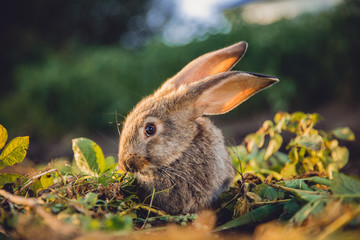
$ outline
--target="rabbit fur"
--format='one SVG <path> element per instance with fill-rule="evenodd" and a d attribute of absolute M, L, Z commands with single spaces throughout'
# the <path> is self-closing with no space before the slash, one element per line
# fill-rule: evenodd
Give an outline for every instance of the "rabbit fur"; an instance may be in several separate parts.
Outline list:
<path fill-rule="evenodd" d="M 124 123 L 119 142 L 119 167 L 125 171 L 134 173 L 140 186 L 142 198 L 148 196 L 155 192 L 153 204 L 170 214 L 181 214 L 192 213 L 213 207 L 219 195 L 230 185 L 235 174 L 230 156 L 226 149 L 222 133 L 205 115 L 213 115 L 226 113 L 257 92 L 275 83 L 279 79 L 269 76 L 237 71 L 229 71 L 243 56 L 247 48 L 247 42 L 240 42 L 230 46 L 204 55 L 192 61 L 173 77 L 169 79 L 153 94 L 140 101 L 127 117 Z"/>

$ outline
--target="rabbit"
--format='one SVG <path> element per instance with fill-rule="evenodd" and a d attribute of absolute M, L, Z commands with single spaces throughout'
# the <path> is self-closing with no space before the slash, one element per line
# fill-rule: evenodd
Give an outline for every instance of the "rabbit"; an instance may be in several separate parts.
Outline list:
<path fill-rule="evenodd" d="M 154 192 L 153 205 L 173 215 L 191 213 L 213 208 L 218 196 L 229 187 L 235 175 L 231 158 L 225 146 L 222 133 L 205 115 L 225 114 L 259 91 L 279 81 L 275 77 L 240 71 L 229 71 L 243 56 L 247 49 L 247 43 L 242 41 L 228 47 L 202 55 L 188 64 L 178 73 L 167 81 L 151 95 L 139 102 L 126 118 L 120 135 L 118 159 L 118 167 L 126 172 L 134 173 L 140 188 L 142 197 L 150 196 Z"/>

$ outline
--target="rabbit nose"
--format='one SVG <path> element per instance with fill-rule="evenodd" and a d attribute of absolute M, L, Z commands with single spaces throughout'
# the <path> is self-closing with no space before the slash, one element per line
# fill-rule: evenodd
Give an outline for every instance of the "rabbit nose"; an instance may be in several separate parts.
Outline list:
<path fill-rule="evenodd" d="M 123 168 L 125 168 L 124 170 L 128 172 L 135 173 L 140 171 L 146 167 L 148 164 L 149 166 L 149 159 L 147 158 L 134 153 L 135 154 L 130 154 L 126 157 L 124 158 L 123 163 Z"/>
<path fill-rule="evenodd" d="M 127 172 L 131 172 L 134 173 L 138 171 L 138 170 L 137 166 L 133 160 L 129 159 L 127 161 L 126 159 L 124 166 L 125 164 L 125 169 Z"/>

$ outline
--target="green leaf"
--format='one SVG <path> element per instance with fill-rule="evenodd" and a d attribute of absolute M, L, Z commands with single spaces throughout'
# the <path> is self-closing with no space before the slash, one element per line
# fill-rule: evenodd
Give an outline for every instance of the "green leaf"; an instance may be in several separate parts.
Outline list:
<path fill-rule="evenodd" d="M 304 190 L 311 191 L 313 190 L 304 182 L 304 179 L 296 179 L 294 180 L 289 180 L 284 182 L 285 186 L 291 188 Z"/>
<path fill-rule="evenodd" d="M 343 168 L 347 163 L 349 158 L 349 152 L 347 148 L 345 147 L 338 146 L 334 148 L 331 153 L 331 156 L 333 160 L 336 164 L 338 168 L 339 169 Z"/>
<path fill-rule="evenodd" d="M 98 183 L 104 186 L 108 186 L 111 181 L 108 177 L 105 176 L 107 175 L 100 175 L 97 179 Z"/>
<path fill-rule="evenodd" d="M 332 200 L 326 199 L 313 199 L 315 200 L 311 201 L 301 208 L 290 220 L 290 222 L 292 222 L 298 225 L 299 225 L 307 218 L 311 215 L 315 215 L 322 212 L 328 202 Z"/>
<path fill-rule="evenodd" d="M 90 216 L 82 215 L 77 215 L 73 214 L 73 219 L 69 218 L 67 220 L 68 223 L 77 222 L 77 223 L 81 223 L 82 228 L 86 229 L 87 231 L 92 230 L 97 230 L 118 231 L 123 231 L 127 232 L 132 230 L 133 228 L 133 222 L 131 217 L 127 216 L 121 216 L 113 214 L 107 214 L 106 213 L 105 218 L 94 218 Z"/>
<path fill-rule="evenodd" d="M 284 186 L 278 185 L 274 185 L 272 186 L 291 193 L 299 200 L 302 201 L 310 202 L 321 198 L 327 198 L 329 195 L 327 193 L 312 191 L 314 190 L 309 191 L 305 190 L 296 189 Z"/>
<path fill-rule="evenodd" d="M 261 148 L 263 145 L 265 140 L 265 136 L 264 133 L 260 132 L 256 134 L 255 135 L 255 143 L 256 143 L 258 148 Z"/>
<path fill-rule="evenodd" d="M 1 155 L 0 156 L 0 169 L 4 168 L 4 167 L 13 165 L 20 162 L 25 158 L 29 144 L 29 138 L 30 137 L 27 136 L 23 137 L 17 137 L 12 140 L 7 144 L 3 150 Z"/>
<path fill-rule="evenodd" d="M 57 214 L 63 210 L 66 209 L 66 206 L 62 204 L 55 204 L 50 207 L 51 212 Z"/>
<path fill-rule="evenodd" d="M 107 215 L 105 221 L 103 229 L 110 230 L 114 230 L 118 231 L 120 230 L 127 231 L 131 231 L 133 228 L 133 222 L 131 217 L 127 216 L 111 215 Z"/>
<path fill-rule="evenodd" d="M 11 183 L 16 181 L 19 178 L 23 178 L 23 176 L 16 174 L 11 174 L 3 173 L 5 174 L 0 174 L 0 187 L 1 187 L 7 183 Z"/>
<path fill-rule="evenodd" d="M 101 149 L 96 143 L 89 139 L 85 138 L 78 138 L 72 140 L 72 147 L 74 154 L 75 161 L 80 170 L 83 172 L 93 176 L 97 176 L 107 170 L 106 165 L 105 158 Z"/>
<path fill-rule="evenodd" d="M 0 148 L 1 150 L 4 146 L 7 140 L 8 136 L 7 130 L 0 124 Z"/>
<path fill-rule="evenodd" d="M 94 193 L 90 192 L 91 193 L 86 194 L 83 198 L 79 200 L 79 203 L 83 205 L 85 208 L 89 209 L 93 207 L 94 207 L 97 202 L 98 198 L 98 195 Z"/>
<path fill-rule="evenodd" d="M 307 149 L 317 151 L 321 150 L 323 147 L 323 140 L 321 136 L 319 135 L 309 135 L 307 136 L 297 136 L 294 140 L 294 142 L 297 146 L 306 148 Z"/>
<path fill-rule="evenodd" d="M 284 210 L 279 219 L 282 220 L 287 220 L 294 216 L 301 208 L 301 207 L 297 201 L 294 198 L 289 201 L 285 203 L 284 208 Z"/>
<path fill-rule="evenodd" d="M 333 130 L 330 132 L 337 138 L 343 140 L 353 141 L 355 140 L 355 136 L 351 129 L 348 127 L 341 127 Z"/>
<path fill-rule="evenodd" d="M 108 156 L 107 158 L 106 156 L 105 163 L 105 170 L 104 172 L 111 170 L 115 170 L 115 168 L 117 164 L 115 161 L 114 157 L 112 156 Z"/>
<path fill-rule="evenodd" d="M 265 161 L 266 160 L 272 155 L 279 150 L 283 141 L 283 139 L 280 134 L 274 134 L 274 135 L 270 140 L 264 156 Z"/>
<path fill-rule="evenodd" d="M 355 199 L 359 200 L 360 198 L 360 181 L 351 177 L 345 175 L 341 173 L 333 172 L 333 178 L 331 182 L 331 186 L 330 187 L 334 195 L 338 195 L 338 197 L 340 197 L 348 199 L 348 200 Z"/>
<path fill-rule="evenodd" d="M 237 227 L 253 223 L 257 223 L 271 220 L 277 218 L 279 214 L 283 211 L 284 203 L 277 203 L 275 204 L 269 204 L 258 208 L 248 213 L 228 222 L 223 225 L 220 226 L 213 230 L 215 232 Z"/>
<path fill-rule="evenodd" d="M 247 151 L 245 146 L 244 145 L 240 145 L 238 146 L 233 146 L 227 147 L 228 152 L 229 152 L 231 157 L 233 161 L 234 167 L 236 167 L 236 169 L 239 169 L 240 161 L 241 159 L 242 161 L 245 160 L 247 157 Z"/>
<path fill-rule="evenodd" d="M 331 185 L 331 180 L 324 178 L 322 178 L 317 176 L 313 176 L 315 177 L 311 177 L 306 179 L 305 180 L 313 183 L 322 185 L 329 186 Z"/>
<path fill-rule="evenodd" d="M 303 190 L 296 190 L 292 192 L 295 194 L 294 195 L 298 198 L 296 199 L 303 200 L 309 202 L 320 199 L 325 198 L 329 197 L 328 196 L 327 194 L 324 194 L 320 192 L 314 192 Z"/>
<path fill-rule="evenodd" d="M 275 199 L 279 199 L 279 195 L 277 191 L 273 188 L 269 186 L 265 186 L 267 187 L 262 188 L 259 193 L 259 196 L 263 199 L 271 201 L 274 201 Z"/>

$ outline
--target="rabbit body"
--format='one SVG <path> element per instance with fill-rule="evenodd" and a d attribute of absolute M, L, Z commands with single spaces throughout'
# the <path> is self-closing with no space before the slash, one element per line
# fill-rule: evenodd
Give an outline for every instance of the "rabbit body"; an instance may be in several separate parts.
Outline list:
<path fill-rule="evenodd" d="M 170 189 L 169 191 L 157 194 L 154 199 L 154 205 L 159 206 L 168 213 L 173 214 L 180 214 L 193 213 L 199 210 L 213 207 L 217 198 L 231 183 L 234 176 L 234 170 L 229 155 L 224 146 L 224 141 L 221 132 L 206 118 L 201 118 L 196 121 L 195 135 L 190 145 L 180 154 L 178 158 L 167 167 L 163 168 L 158 172 L 153 173 L 154 177 L 145 177 L 138 175 L 138 180 L 145 191 L 145 195 L 151 194 L 153 189 L 160 190 Z"/>
<path fill-rule="evenodd" d="M 142 100 L 126 118 L 120 138 L 119 149 L 119 165 L 123 170 L 134 173 L 140 186 L 142 198 L 145 198 L 155 192 L 153 204 L 171 214 L 181 214 L 192 213 L 212 207 L 220 194 L 230 185 L 235 174 L 230 156 L 226 149 L 222 133 L 205 115 L 222 114 L 232 109 L 252 95 L 278 81 L 276 78 L 268 76 L 243 72 L 227 72 L 245 53 L 247 45 L 244 41 L 229 47 L 202 56 L 188 64 L 185 68 L 172 78 L 168 80 L 152 95 Z"/>

